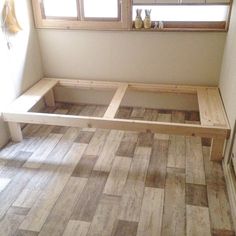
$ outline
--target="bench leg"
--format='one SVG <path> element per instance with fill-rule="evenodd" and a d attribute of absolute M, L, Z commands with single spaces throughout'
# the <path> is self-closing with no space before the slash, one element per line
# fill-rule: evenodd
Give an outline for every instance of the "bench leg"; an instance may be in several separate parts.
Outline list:
<path fill-rule="evenodd" d="M 224 152 L 225 143 L 225 139 L 223 138 L 213 138 L 212 140 L 211 147 L 210 160 L 213 161 L 219 161 L 223 160 Z"/>
<path fill-rule="evenodd" d="M 47 106 L 52 107 L 56 106 L 55 105 L 54 93 L 52 89 L 44 96 L 44 99 Z"/>
<path fill-rule="evenodd" d="M 12 141 L 17 142 L 21 142 L 23 139 L 21 128 L 20 124 L 19 123 L 9 122 L 8 123 L 9 129 Z"/>

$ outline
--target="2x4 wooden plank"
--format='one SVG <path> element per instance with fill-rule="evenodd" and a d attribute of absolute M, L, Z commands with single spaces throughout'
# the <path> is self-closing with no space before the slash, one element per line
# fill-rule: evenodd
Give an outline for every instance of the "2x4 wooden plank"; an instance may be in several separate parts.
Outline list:
<path fill-rule="evenodd" d="M 149 121 L 133 120 L 111 119 L 95 117 L 89 117 L 66 115 L 46 114 L 25 112 L 27 113 L 3 113 L 3 117 L 4 121 L 13 122 L 25 123 L 40 124 L 52 125 L 69 126 L 75 127 L 96 128 L 126 130 L 144 132 L 149 131 L 157 133 L 182 135 L 191 136 L 207 137 L 212 138 L 229 138 L 229 129 L 220 127 L 212 127 L 194 124 L 183 124 L 175 123 L 157 122 Z"/>
<path fill-rule="evenodd" d="M 8 110 L 11 111 L 20 112 L 24 112 L 28 111 L 46 94 L 57 84 L 57 81 L 56 80 L 46 79 L 42 79 L 31 88 L 18 98 L 9 106 Z"/>
<path fill-rule="evenodd" d="M 128 84 L 126 83 L 124 84 L 119 86 L 119 87 L 116 91 L 116 92 L 113 97 L 113 98 L 104 116 L 106 118 L 114 118 L 119 107 L 123 98 L 128 87 Z"/>
<path fill-rule="evenodd" d="M 226 115 L 225 114 L 224 108 L 219 92 L 220 91 L 216 88 L 198 88 L 197 91 L 199 106 L 201 123 L 202 125 L 211 126 L 215 126 L 224 127 L 228 128 L 229 127 Z"/>

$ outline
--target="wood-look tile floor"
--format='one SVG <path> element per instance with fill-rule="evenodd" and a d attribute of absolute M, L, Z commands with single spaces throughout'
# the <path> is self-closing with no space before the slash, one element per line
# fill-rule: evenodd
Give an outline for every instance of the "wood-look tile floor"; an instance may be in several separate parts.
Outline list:
<path fill-rule="evenodd" d="M 196 137 L 190 137 L 96 129 L 86 129 L 33 125 L 27 125 L 24 129 L 24 141 L 20 143 L 9 143 L 0 153 L 0 235 L 30 235 L 51 236 L 55 235 L 72 236 L 151 236 L 194 235 L 198 236 L 212 235 L 217 236 L 234 235 L 231 219 L 230 210 L 222 168 L 219 163 L 209 161 L 209 140 L 202 140 Z M 125 118 L 181 122 L 199 122 L 198 112 L 185 112 L 123 107 L 118 110 L 117 118 Z M 106 110 L 105 106 L 57 104 L 55 109 L 46 108 L 43 112 L 51 112 L 63 114 L 76 114 L 92 116 L 102 116 Z"/>

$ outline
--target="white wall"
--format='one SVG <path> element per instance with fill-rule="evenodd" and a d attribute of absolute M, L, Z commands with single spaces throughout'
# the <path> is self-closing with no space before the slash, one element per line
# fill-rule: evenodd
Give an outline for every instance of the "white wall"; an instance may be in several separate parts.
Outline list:
<path fill-rule="evenodd" d="M 44 29 L 39 31 L 39 35 L 45 75 L 50 77 L 58 77 L 108 80 L 152 82 L 161 83 L 191 84 L 212 85 L 218 85 L 221 65 L 226 33 L 186 32 L 156 32 L 96 31 L 72 31 Z"/>
<path fill-rule="evenodd" d="M 20 1 L 15 1 L 16 5 L 16 13 L 18 17 L 19 22 L 23 29 L 23 30 L 16 35 L 10 35 L 9 38 L 12 45 L 11 50 L 8 50 L 4 33 L 0 30 L 0 63 L 1 61 L 0 70 L 0 112 L 13 100 L 29 87 L 40 79 L 43 75 L 42 69 L 41 56 L 39 46 L 37 33 L 33 25 L 33 21 L 31 7 L 31 0 L 22 0 Z M 8 141 L 9 137 L 8 129 L 5 123 L 1 120 L 0 116 L 0 148 Z M 0 3 L 0 14 L 3 6 L 3 0 Z"/>
<path fill-rule="evenodd" d="M 230 124 L 232 130 L 236 117 L 236 3 L 234 0 L 231 16 L 231 22 L 229 31 L 227 36 L 222 66 L 222 69 L 220 79 L 220 89 L 223 99 L 224 103 L 227 113 Z M 227 147 L 226 156 L 228 156 L 229 144 Z M 230 144 L 230 142 L 227 143 Z"/>

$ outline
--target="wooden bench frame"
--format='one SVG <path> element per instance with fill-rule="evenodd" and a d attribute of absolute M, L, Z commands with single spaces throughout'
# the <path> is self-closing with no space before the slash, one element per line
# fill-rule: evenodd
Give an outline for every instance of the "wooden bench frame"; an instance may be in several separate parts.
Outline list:
<path fill-rule="evenodd" d="M 148 132 L 152 132 L 166 134 L 193 136 L 208 138 L 212 138 L 211 151 L 211 160 L 219 161 L 223 159 L 225 141 L 229 138 L 230 132 L 230 128 L 218 88 L 214 87 L 191 86 L 173 85 L 153 84 L 131 83 L 95 81 L 49 78 L 45 78 L 41 80 L 25 93 L 14 101 L 9 107 L 7 111 L 3 112 L 3 117 L 4 121 L 8 122 L 10 133 L 13 141 L 19 141 L 23 140 L 20 123 L 42 124 L 49 125 L 81 127 L 111 129 Z M 164 122 L 120 119 L 114 118 L 125 94 L 127 90 L 143 91 L 167 93 L 190 94 L 197 95 L 200 115 L 200 124 L 185 124 Z M 72 88 L 95 89 L 107 89 L 116 91 L 103 117 L 92 117 L 68 115 L 39 113 L 29 111 L 43 98 L 47 106 L 55 106 L 54 94 L 53 90 L 56 86 L 60 86 Z"/>

